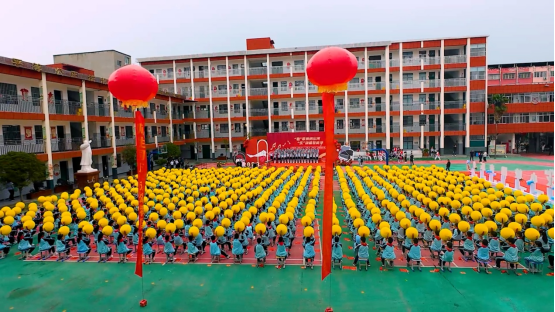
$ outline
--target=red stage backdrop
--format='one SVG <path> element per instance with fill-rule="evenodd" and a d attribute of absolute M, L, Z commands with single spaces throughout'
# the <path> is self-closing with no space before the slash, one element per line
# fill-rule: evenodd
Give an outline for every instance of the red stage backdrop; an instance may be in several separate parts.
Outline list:
<path fill-rule="evenodd" d="M 269 147 L 269 151 L 272 152 L 279 148 L 281 149 L 288 148 L 318 148 L 321 154 L 325 152 L 324 142 L 325 134 L 324 132 L 286 132 L 284 133 L 267 133 L 267 139 Z"/>

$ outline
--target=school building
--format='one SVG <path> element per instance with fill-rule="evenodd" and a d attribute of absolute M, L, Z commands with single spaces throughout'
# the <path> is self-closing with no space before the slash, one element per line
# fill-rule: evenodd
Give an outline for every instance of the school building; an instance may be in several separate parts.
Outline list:
<path fill-rule="evenodd" d="M 458 154 L 483 149 L 498 132 L 498 144 L 505 143 L 511 152 L 518 146 L 527 146 L 530 152 L 539 151 L 544 144 L 553 143 L 553 62 L 517 64 L 487 65 L 487 36 L 463 38 L 445 38 L 421 40 L 372 42 L 338 45 L 352 51 L 359 61 L 359 70 L 346 92 L 336 95 L 335 137 L 341 143 L 348 144 L 354 149 L 388 148 L 401 147 L 407 151 L 434 148 L 451 152 L 456 144 Z M 268 132 L 299 132 L 324 131 L 321 96 L 307 78 L 305 66 L 312 55 L 325 46 L 276 48 L 270 38 L 246 39 L 246 50 L 230 52 L 143 58 L 137 61 L 159 79 L 159 93 L 142 112 L 146 119 L 147 149 L 153 149 L 167 142 L 179 145 L 184 158 L 213 158 L 239 150 L 247 137 L 254 140 L 265 138 Z M 0 57 L 0 154 L 12 151 L 32 152 L 48 164 L 48 187 L 73 180 L 73 175 L 80 167 L 80 145 L 84 139 L 93 140 L 93 167 L 100 170 L 101 178 L 127 172 L 130 168 L 121 160 L 121 152 L 126 145 L 134 144 L 133 112 L 120 107 L 107 88 L 107 77 L 113 70 L 131 63 L 131 56 L 114 50 L 55 55 L 53 65 L 35 64 L 12 58 Z M 498 125 L 493 124 L 493 109 L 488 109 L 487 95 L 504 94 L 510 99 L 507 112 Z M 2 190 L 0 199 L 6 197 Z"/>

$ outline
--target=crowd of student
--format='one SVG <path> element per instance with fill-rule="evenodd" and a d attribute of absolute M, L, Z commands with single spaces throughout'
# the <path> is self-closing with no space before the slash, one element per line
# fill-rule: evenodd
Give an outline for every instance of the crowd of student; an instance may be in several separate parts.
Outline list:
<path fill-rule="evenodd" d="M 163 252 L 167 263 L 175 262 L 175 254 L 187 252 L 190 261 L 196 261 L 199 255 L 209 251 L 213 261 L 220 261 L 221 256 L 230 259 L 229 251 L 239 264 L 253 244 L 256 259 L 262 264 L 270 254 L 268 247 L 275 246 L 279 267 L 283 269 L 295 237 L 297 219 L 304 213 L 304 256 L 310 264 L 314 259 L 314 231 L 311 226 L 315 218 L 315 209 L 319 196 L 320 167 L 301 169 L 290 168 L 241 168 L 184 170 L 180 169 L 161 169 L 148 174 L 144 209 L 145 213 L 144 236 L 138 236 L 137 207 L 137 181 L 132 177 L 126 180 L 115 180 L 113 184 L 96 184 L 94 189 L 86 188 L 83 192 L 76 190 L 73 194 L 63 193 L 59 199 L 55 196 L 39 198 L 39 204 L 31 203 L 26 207 L 24 203 L 19 203 L 13 208 L 5 207 L 0 210 L 0 258 L 5 257 L 14 245 L 21 254 L 20 260 L 30 258 L 44 260 L 57 254 L 57 261 L 66 261 L 70 256 L 72 249 L 76 249 L 79 263 L 87 261 L 92 253 L 99 255 L 98 262 L 107 262 L 117 252 L 120 263 L 126 262 L 129 254 L 136 251 L 139 240 L 143 241 L 143 253 L 147 264 L 154 262 L 156 254 Z M 34 246 L 34 235 L 38 238 Z M 33 254 L 38 246 L 38 253 Z"/>
<path fill-rule="evenodd" d="M 277 163 L 318 163 L 319 155 L 319 148 L 302 148 L 279 148 L 273 151 L 269 151 L 269 157 L 272 162 Z"/>
<path fill-rule="evenodd" d="M 164 254 L 166 263 L 174 262 L 176 254 L 187 253 L 189 261 L 196 261 L 201 253 L 210 252 L 212 262 L 233 257 L 234 262 L 241 263 L 244 255 L 252 249 L 258 264 L 262 265 L 268 257 L 276 257 L 279 268 L 284 268 L 296 235 L 298 219 L 303 226 L 303 260 L 311 268 L 315 258 L 314 219 L 319 198 L 320 168 L 281 168 L 162 169 L 148 173 L 144 210 L 145 217 L 143 238 L 138 235 L 138 219 L 137 180 L 131 177 L 68 194 L 39 198 L 39 203 L 18 204 L 0 209 L 0 258 L 5 257 L 13 246 L 22 254 L 20 258 L 45 259 L 57 255 L 57 261 L 66 261 L 74 249 L 80 262 L 86 262 L 92 254 L 98 254 L 100 262 L 106 262 L 116 253 L 123 264 L 142 239 L 146 263 L 153 263 L 158 252 Z M 440 269 L 451 271 L 451 264 L 459 251 L 463 261 L 475 261 L 477 270 L 486 269 L 491 264 L 499 268 L 503 261 L 514 270 L 522 259 L 530 271 L 537 271 L 546 258 L 553 267 L 553 210 L 546 195 L 536 197 L 474 177 L 436 167 L 372 167 L 335 167 L 341 190 L 341 205 L 355 245 L 354 265 L 370 265 L 370 241 L 374 240 L 374 246 L 383 266 L 392 266 L 395 259 L 405 259 L 407 267 L 422 266 L 422 248 L 428 250 Z M 342 232 L 337 214 L 338 206 L 333 202 L 333 221 L 332 262 L 341 264 L 343 260 Z M 275 253 L 271 256 L 269 246 L 275 246 Z"/>
<path fill-rule="evenodd" d="M 346 174 L 338 167 L 338 172 L 342 194 L 342 206 L 355 243 L 355 266 L 361 259 L 370 264 L 367 239 L 371 238 L 375 241 L 376 255 L 381 256 L 382 266 L 391 265 L 395 259 L 405 259 L 408 268 L 417 265 L 421 271 L 422 259 L 422 248 L 429 250 L 431 257 L 437 260 L 437 266 L 443 270 L 446 265 L 449 271 L 457 250 L 464 261 L 475 261 L 478 273 L 483 268 L 487 271 L 490 263 L 499 269 L 502 262 L 506 262 L 508 266 L 515 270 L 520 260 L 524 260 L 528 270 L 535 272 L 547 260 L 553 269 L 553 208 L 549 205 L 547 196 L 543 195 L 536 198 L 500 185 L 492 186 L 490 182 L 455 172 L 448 172 L 434 166 L 428 168 L 420 167 L 416 169 L 389 167 L 380 168 L 375 165 L 374 170 L 367 167 L 345 167 Z M 525 251 L 530 253 L 523 257 Z"/>

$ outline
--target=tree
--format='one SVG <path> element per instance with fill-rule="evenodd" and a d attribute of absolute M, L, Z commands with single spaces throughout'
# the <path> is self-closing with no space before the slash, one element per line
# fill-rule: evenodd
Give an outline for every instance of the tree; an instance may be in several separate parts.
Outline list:
<path fill-rule="evenodd" d="M 136 147 L 133 145 L 126 145 L 122 152 L 122 158 L 123 162 L 129 165 L 131 170 L 131 174 L 133 174 L 133 171 L 136 166 L 136 160 L 137 162 L 136 156 L 137 150 L 136 152 Z"/>
<path fill-rule="evenodd" d="M 505 113 L 506 113 L 507 109 L 506 103 L 508 102 L 508 98 L 500 94 L 493 94 L 489 102 L 490 106 L 494 111 L 493 110 L 494 116 L 493 114 L 495 126 L 495 145 L 497 144 L 498 134 L 498 125 L 502 118 Z M 496 149 L 494 146 L 494 156 L 496 156 Z"/>
<path fill-rule="evenodd" d="M 14 186 L 18 188 L 20 193 L 20 198 L 22 201 L 22 189 L 32 183 L 44 181 L 47 177 L 47 168 L 46 164 L 38 159 L 36 155 L 23 152 L 8 152 L 9 153 L 0 156 L 0 182 L 5 183 L 12 182 Z"/>
<path fill-rule="evenodd" d="M 181 156 L 181 151 L 180 147 L 172 143 L 167 143 L 165 145 L 167 152 L 167 157 L 169 157 L 176 158 Z"/>

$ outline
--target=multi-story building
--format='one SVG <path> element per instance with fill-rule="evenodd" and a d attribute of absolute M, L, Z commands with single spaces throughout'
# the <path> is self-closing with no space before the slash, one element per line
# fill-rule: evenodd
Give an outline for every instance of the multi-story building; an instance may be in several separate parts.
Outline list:
<path fill-rule="evenodd" d="M 80 169 L 81 152 L 79 148 L 84 140 L 92 140 L 93 167 L 99 169 L 101 177 L 113 176 L 129 171 L 128 166 L 123 163 L 120 153 L 126 145 L 135 145 L 133 112 L 120 106 L 118 101 L 108 92 L 107 79 L 95 76 L 94 71 L 67 64 L 41 65 L 0 56 L 0 155 L 12 151 L 21 151 L 35 154 L 48 165 L 48 189 L 66 181 L 73 182 L 73 173 Z M 183 154 L 190 157 L 192 150 L 184 150 L 185 139 L 192 138 L 191 131 L 183 122 L 183 113 L 188 101 L 181 95 L 160 91 L 143 112 L 146 119 L 146 149 L 153 149 L 166 142 L 172 142 L 182 147 Z M 29 192 L 29 187 L 22 192 Z M 6 197 L 3 193 L 0 199 Z"/>
<path fill-rule="evenodd" d="M 554 140 L 554 62 L 538 62 L 534 63 L 501 64 L 488 66 L 488 95 L 501 94 L 507 99 L 507 111 L 496 126 L 492 108 L 488 108 L 487 132 L 494 136 L 498 134 L 497 144 L 506 144 L 509 151 L 515 151 L 542 152 L 542 148 L 552 148 Z M 479 120 L 485 122 L 482 116 Z"/>
<path fill-rule="evenodd" d="M 486 56 L 487 36 L 462 38 L 450 38 L 396 42 L 375 42 L 339 45 L 351 51 L 359 60 L 359 70 L 346 92 L 336 95 L 336 139 L 355 148 L 390 148 L 398 146 L 408 150 L 431 147 L 452 150 L 456 143 L 459 155 L 471 148 L 486 148 L 488 129 L 485 124 L 487 84 Z M 305 65 L 322 46 L 276 49 L 271 38 L 247 39 L 247 51 L 142 58 L 138 60 L 142 66 L 158 77 L 162 89 L 180 94 L 197 102 L 186 105 L 185 125 L 192 127 L 194 138 L 186 141 L 201 151 L 201 158 L 225 152 L 227 148 L 239 149 L 245 137 L 262 138 L 269 132 L 310 131 L 322 131 L 324 127 L 320 95 L 307 78 Z"/>
<path fill-rule="evenodd" d="M 94 71 L 95 75 L 99 77 L 106 78 L 114 71 L 123 66 L 131 64 L 131 56 L 127 54 L 114 50 L 104 50 L 100 51 L 75 53 L 55 55 L 53 56 L 55 64 L 69 64 Z"/>

